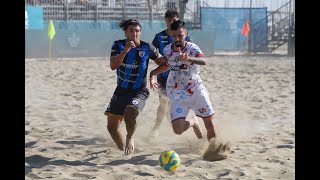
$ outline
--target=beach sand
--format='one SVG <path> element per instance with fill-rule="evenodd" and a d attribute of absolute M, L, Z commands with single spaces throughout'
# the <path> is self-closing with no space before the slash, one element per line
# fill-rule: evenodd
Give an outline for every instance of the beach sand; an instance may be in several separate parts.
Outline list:
<path fill-rule="evenodd" d="M 126 156 L 116 147 L 107 130 L 107 117 L 103 114 L 116 86 L 116 73 L 110 69 L 108 59 L 86 60 L 82 59 L 66 60 L 26 60 L 25 65 L 25 179 L 101 179 L 105 180 L 132 179 L 138 180 L 161 179 L 275 179 L 295 179 L 295 59 L 284 56 L 217 56 L 208 58 L 208 64 L 201 67 L 201 77 L 210 94 L 210 99 L 215 111 L 215 123 L 221 138 L 231 143 L 231 152 L 226 160 L 212 162 L 203 160 L 203 153 L 208 145 L 207 139 L 197 139 L 191 128 L 181 135 L 174 134 L 167 119 L 163 120 L 158 138 L 153 139 L 148 136 L 155 122 L 156 110 L 159 102 L 157 92 L 150 90 L 150 96 L 144 109 L 138 117 L 135 138 L 135 144 L 136 148 L 133 154 Z M 174 150 L 180 155 L 181 164 L 174 172 L 166 172 L 159 165 L 159 155 L 166 150 Z M 157 66 L 150 60 L 148 73 Z M 206 133 L 203 122 L 199 119 L 201 127 L 205 137 Z M 125 133 L 125 124 L 121 123 L 121 130 Z M 192 111 L 188 116 L 192 116 Z"/>

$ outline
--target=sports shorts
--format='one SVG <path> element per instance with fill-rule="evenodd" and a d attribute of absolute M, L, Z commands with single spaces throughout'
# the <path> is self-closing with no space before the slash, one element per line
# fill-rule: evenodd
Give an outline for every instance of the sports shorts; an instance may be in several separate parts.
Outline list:
<path fill-rule="evenodd" d="M 171 121 L 173 121 L 180 118 L 186 118 L 188 114 L 190 109 L 191 109 L 195 112 L 196 116 L 204 118 L 208 117 L 214 114 L 214 111 L 211 102 L 210 102 L 208 90 L 206 88 L 203 84 L 201 84 L 196 88 L 195 88 L 192 95 L 183 97 L 179 96 L 175 96 L 173 95 L 169 96 L 170 102 Z"/>
<path fill-rule="evenodd" d="M 141 112 L 143 109 L 148 98 L 150 94 L 148 88 L 145 87 L 140 90 L 132 91 L 128 91 L 124 92 L 124 91 L 117 87 L 112 97 L 106 110 L 104 114 L 107 115 L 107 112 L 109 112 L 116 115 L 123 115 L 123 113 L 127 105 L 132 105 L 136 107 Z"/>

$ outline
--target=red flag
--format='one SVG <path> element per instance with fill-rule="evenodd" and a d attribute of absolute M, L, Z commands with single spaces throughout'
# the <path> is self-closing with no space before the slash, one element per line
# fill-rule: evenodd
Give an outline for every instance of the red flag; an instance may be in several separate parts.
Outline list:
<path fill-rule="evenodd" d="M 248 34 L 250 30 L 250 29 L 249 25 L 248 20 L 246 20 L 244 25 L 242 29 L 242 32 L 241 32 L 244 36 L 248 36 Z"/>

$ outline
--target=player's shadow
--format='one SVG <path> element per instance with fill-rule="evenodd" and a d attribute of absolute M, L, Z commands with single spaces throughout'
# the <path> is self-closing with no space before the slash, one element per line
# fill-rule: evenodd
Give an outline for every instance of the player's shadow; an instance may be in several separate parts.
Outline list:
<path fill-rule="evenodd" d="M 64 141 L 58 141 L 55 143 L 59 143 L 65 145 L 96 145 L 98 143 L 105 143 L 106 140 L 102 138 L 94 138 L 90 139 L 82 140 Z"/>
<path fill-rule="evenodd" d="M 145 158 L 148 156 L 153 155 L 151 154 L 147 155 L 144 155 L 132 157 L 131 159 L 125 160 L 117 160 L 106 163 L 103 165 L 112 165 L 112 166 L 124 164 L 142 165 L 157 166 L 159 166 L 159 161 L 157 160 L 152 160 Z"/>
<path fill-rule="evenodd" d="M 27 148 L 31 147 L 37 143 L 36 141 L 32 141 L 32 142 L 25 143 L 25 148 Z"/>
<path fill-rule="evenodd" d="M 92 157 L 83 161 L 75 160 L 77 161 L 69 161 L 60 159 L 51 161 L 53 158 L 49 158 L 39 155 L 31 155 L 33 156 L 25 157 L 25 163 L 26 163 L 30 166 L 26 166 L 25 169 L 25 175 L 27 175 L 30 171 L 31 173 L 32 168 L 40 168 L 48 165 L 63 166 L 61 165 L 79 166 L 98 166 L 96 165 L 98 164 L 87 162 L 92 160 L 92 158 L 98 158 L 96 157 Z"/>
<path fill-rule="evenodd" d="M 25 170 L 25 174 L 29 174 L 33 167 L 34 168 L 40 168 L 49 165 L 62 166 L 60 165 L 81 166 L 95 166 L 98 164 L 92 163 L 90 161 L 99 157 L 95 156 L 91 156 L 102 153 L 107 153 L 107 150 L 102 150 L 104 151 L 94 152 L 86 155 L 92 155 L 87 157 L 89 157 L 90 158 L 80 161 L 81 160 L 71 161 L 61 159 L 57 159 L 51 160 L 54 158 L 50 158 L 39 155 L 34 155 L 27 157 L 25 157 L 25 164 L 26 162 Z M 82 140 L 64 141 L 59 141 L 55 142 L 57 143 L 68 146 L 66 148 L 71 147 L 75 145 L 79 145 L 88 146 L 88 145 L 93 146 L 104 146 L 104 144 L 103 144 L 106 140 L 102 138 L 93 138 L 91 139 Z M 34 141 L 25 144 L 25 148 L 29 148 L 35 145 L 37 143 Z M 61 150 L 65 148 L 64 147 L 52 147 L 52 149 L 57 149 Z"/>

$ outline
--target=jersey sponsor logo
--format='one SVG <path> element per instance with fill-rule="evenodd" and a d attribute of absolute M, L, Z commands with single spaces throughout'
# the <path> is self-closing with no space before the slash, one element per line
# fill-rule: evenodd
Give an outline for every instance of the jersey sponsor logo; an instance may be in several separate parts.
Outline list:
<path fill-rule="evenodd" d="M 170 70 L 175 71 L 179 71 L 181 69 L 178 67 L 171 67 Z"/>
<path fill-rule="evenodd" d="M 120 73 L 124 74 L 125 75 L 129 73 L 126 73 L 120 69 L 119 68 Z M 130 73 L 130 76 L 139 76 L 139 74 L 136 74 Z"/>
<path fill-rule="evenodd" d="M 120 66 L 122 66 L 126 68 L 133 69 L 139 68 L 138 67 L 138 65 L 132 64 L 127 64 L 121 63 Z"/>
<path fill-rule="evenodd" d="M 204 113 L 208 111 L 207 110 L 206 108 L 200 108 L 198 109 L 200 113 Z"/>
<path fill-rule="evenodd" d="M 182 111 L 182 109 L 181 108 L 177 108 L 176 111 L 177 113 L 181 113 Z"/>
<path fill-rule="evenodd" d="M 127 79 L 123 79 L 120 75 L 119 79 L 121 79 L 123 81 L 127 81 L 133 83 L 137 82 L 135 81 L 134 81 Z"/>
<path fill-rule="evenodd" d="M 139 51 L 139 56 L 142 57 L 145 55 L 145 51 Z"/>

